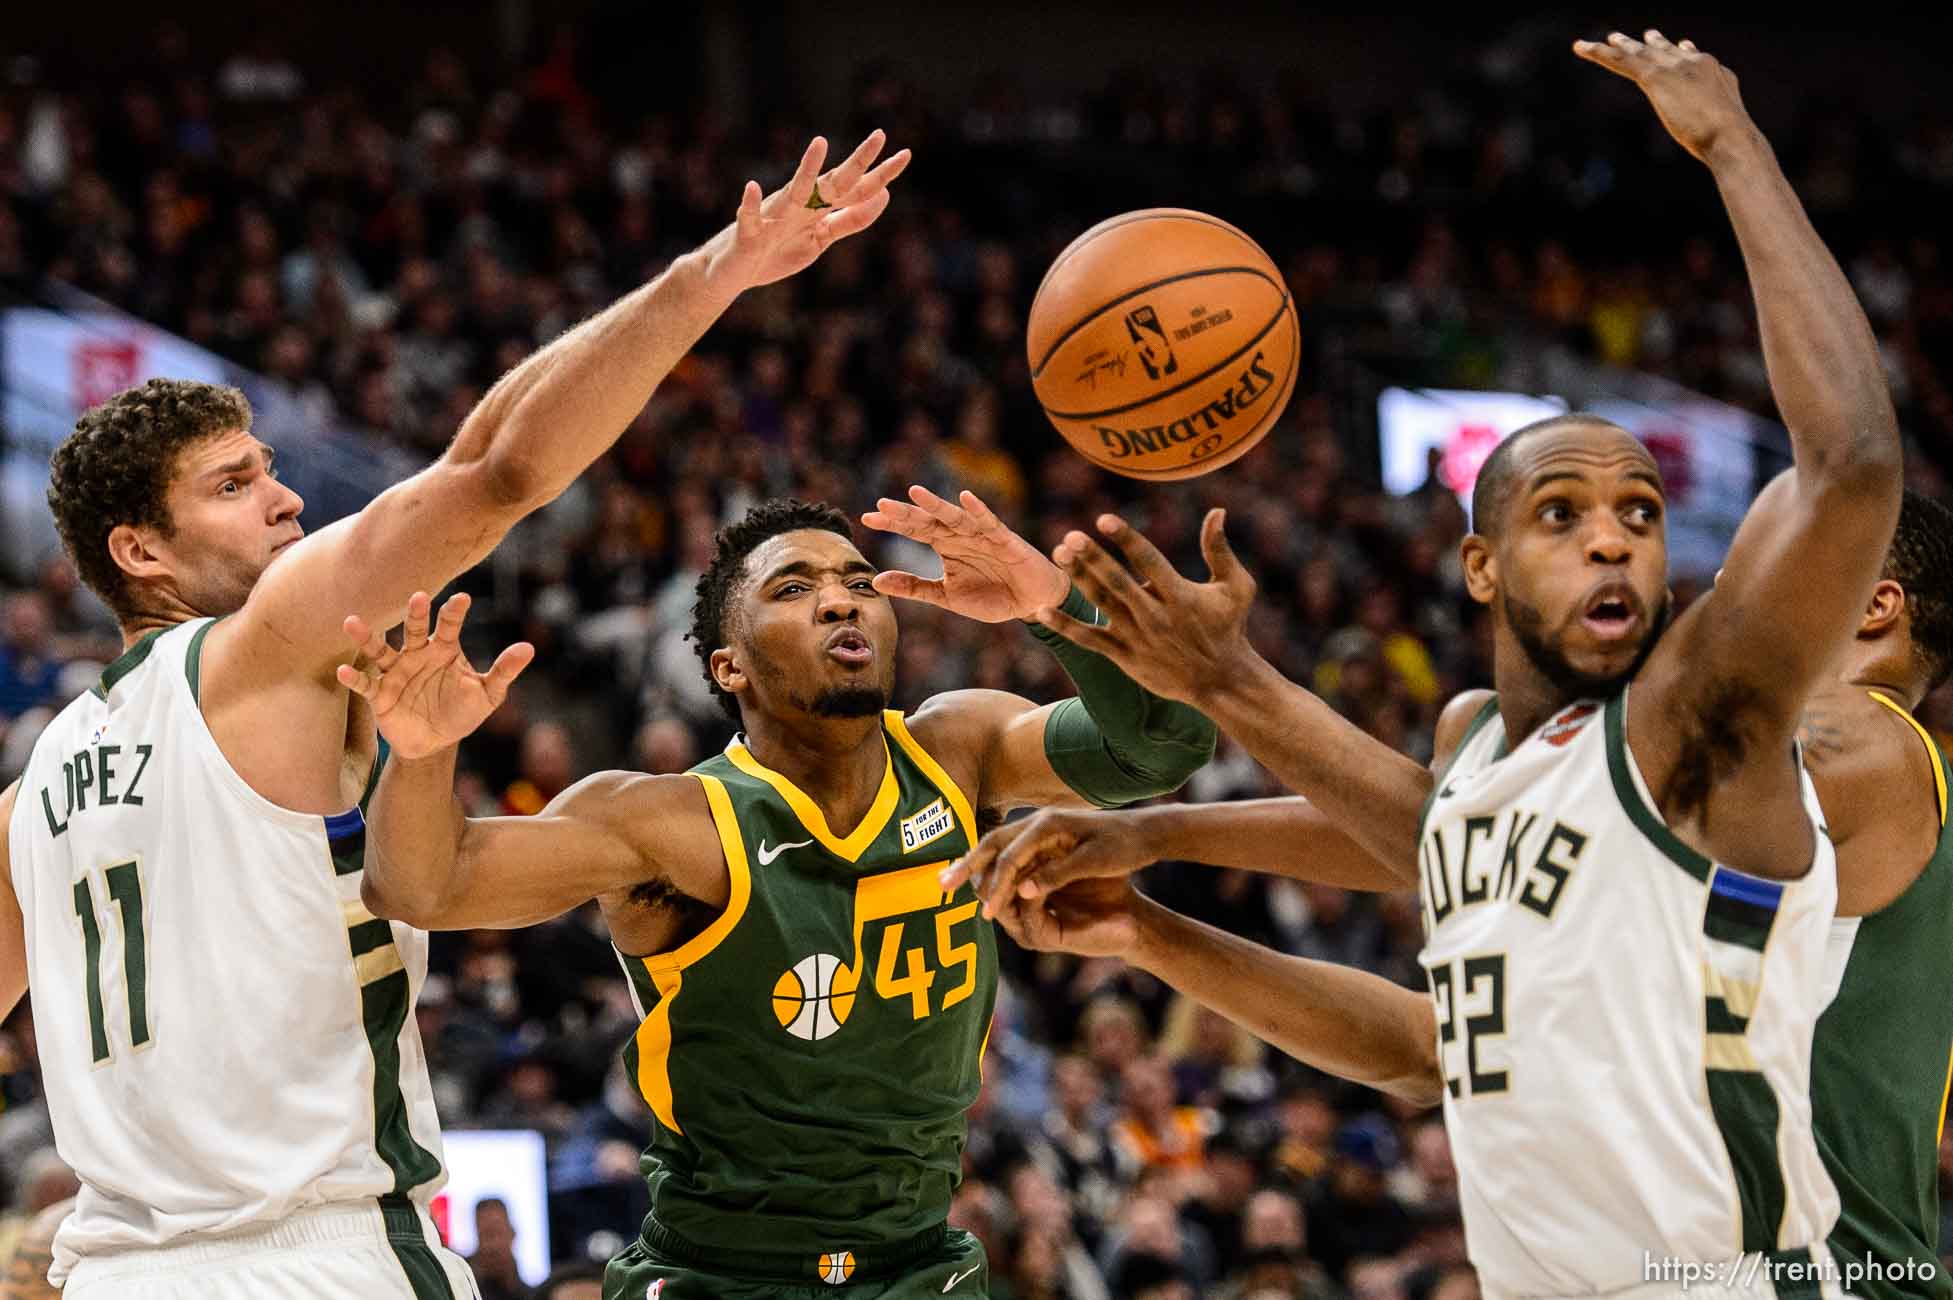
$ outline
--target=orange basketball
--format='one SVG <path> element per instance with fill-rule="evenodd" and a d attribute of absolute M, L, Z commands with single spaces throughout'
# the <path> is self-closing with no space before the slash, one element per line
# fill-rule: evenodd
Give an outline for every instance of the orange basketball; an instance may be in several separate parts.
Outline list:
<path fill-rule="evenodd" d="M 1189 209 L 1155 208 L 1115 216 L 1086 231 L 1060 254 L 1044 277 L 1031 308 L 1026 342 L 1035 392 L 1048 417 L 1075 449 L 1098 466 L 1132 477 L 1165 480 L 1202 475 L 1229 463 L 1251 449 L 1274 424 L 1293 392 L 1300 336 L 1289 294 L 1274 263 L 1247 235 L 1224 221 Z"/>

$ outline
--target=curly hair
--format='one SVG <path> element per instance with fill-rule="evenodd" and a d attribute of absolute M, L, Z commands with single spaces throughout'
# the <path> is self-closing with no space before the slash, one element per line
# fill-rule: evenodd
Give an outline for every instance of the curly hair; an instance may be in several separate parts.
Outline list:
<path fill-rule="evenodd" d="M 249 427 L 253 416 L 247 397 L 237 388 L 184 380 L 152 379 L 87 410 L 51 457 L 47 500 L 61 538 L 80 578 L 122 619 L 136 613 L 132 586 L 108 549 L 108 534 L 120 524 L 155 528 L 167 536 L 174 531 L 167 505 L 167 490 L 180 452 L 208 438 Z"/>
<path fill-rule="evenodd" d="M 1953 673 L 1953 510 L 1925 495 L 1909 489 L 1905 491 L 1896 531 L 1887 553 L 1882 576 L 1903 586 L 1913 652 L 1927 677 L 1927 691 L 1935 689 Z"/>
<path fill-rule="evenodd" d="M 741 721 L 738 700 L 719 686 L 711 671 L 711 655 L 727 643 L 727 616 L 732 597 L 744 575 L 745 561 L 755 549 L 774 537 L 799 530 L 825 530 L 852 541 L 853 534 L 848 515 L 825 503 L 811 503 L 791 498 L 777 498 L 755 504 L 740 521 L 724 526 L 716 533 L 714 558 L 696 584 L 692 628 L 687 638 L 692 640 L 705 678 L 722 709 L 735 724 Z"/>

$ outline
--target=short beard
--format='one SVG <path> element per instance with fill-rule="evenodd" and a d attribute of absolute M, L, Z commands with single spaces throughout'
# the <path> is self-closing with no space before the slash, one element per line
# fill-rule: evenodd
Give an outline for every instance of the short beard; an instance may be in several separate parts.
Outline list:
<path fill-rule="evenodd" d="M 856 684 L 831 688 L 815 697 L 807 711 L 816 716 L 831 718 L 859 718 L 877 716 L 888 707 L 889 693 L 880 686 Z"/>
<path fill-rule="evenodd" d="M 1505 620 L 1529 661 L 1564 700 L 1610 697 L 1635 677 L 1655 647 L 1670 621 L 1673 601 L 1665 590 L 1651 617 L 1651 626 L 1630 663 L 1617 674 L 1592 674 L 1574 667 L 1559 648 L 1548 643 L 1543 634 L 1545 619 L 1538 609 L 1503 592 L 1499 596 Z"/>

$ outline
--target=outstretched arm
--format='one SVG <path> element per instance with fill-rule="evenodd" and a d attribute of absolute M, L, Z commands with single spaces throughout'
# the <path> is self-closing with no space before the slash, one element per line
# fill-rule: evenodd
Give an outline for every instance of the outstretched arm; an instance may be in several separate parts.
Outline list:
<path fill-rule="evenodd" d="M 363 510 L 288 548 L 266 572 L 238 617 L 228 621 L 205 653 L 224 659 L 224 680 L 241 686 L 307 672 L 327 683 L 344 657 L 339 622 L 349 610 L 383 626 L 394 622 L 412 591 L 437 590 L 484 557 L 519 518 L 557 496 L 621 434 L 670 371 L 741 292 L 805 268 L 831 243 L 868 227 L 888 204 L 887 187 L 909 160 L 906 150 L 869 170 L 884 141 L 878 130 L 840 167 L 821 175 L 826 142 L 814 139 L 789 185 L 764 200 L 756 183 L 748 182 L 734 223 L 653 281 L 538 351 L 502 378 L 469 416 L 445 454 L 428 469 L 383 493 Z"/>
<path fill-rule="evenodd" d="M 1815 231 L 1765 140 L 1742 106 L 1734 75 L 1688 41 L 1675 45 L 1653 30 L 1640 42 L 1615 32 L 1605 43 L 1577 42 L 1576 54 L 1637 83 L 1677 142 L 1708 166 L 1721 193 L 1751 278 L 1770 383 L 1793 446 L 1794 467 L 1766 487 L 1743 522 L 1715 587 L 1682 617 L 1642 674 L 1655 705 L 1630 714 L 1630 741 L 1651 768 L 1667 770 L 1676 764 L 1635 721 L 1681 712 L 1733 742 L 1716 760 L 1737 767 L 1745 753 L 1777 766 L 1789 749 L 1805 697 L 1823 680 L 1843 643 L 1857 627 L 1890 540 L 1899 509 L 1902 477 L 1900 437 L 1873 334 L 1845 276 Z M 1702 773 L 1702 780 L 1677 780 L 1664 812 L 1705 815 L 1710 788 L 1725 787 L 1734 800 L 1754 793 L 1727 786 L 1727 773 Z M 1672 783 L 1648 776 L 1658 791 Z"/>
<path fill-rule="evenodd" d="M 1436 1105 L 1443 1091 L 1436 1055 L 1436 1025 L 1430 997 L 1358 969 L 1288 956 L 1175 913 L 1137 894 L 1126 880 L 1090 879 L 1068 885 L 1036 906 L 1005 916 L 1004 927 L 1025 947 L 1123 958 L 1308 1065 L 1422 1105 Z"/>
<path fill-rule="evenodd" d="M 942 873 L 946 890 L 972 879 L 989 915 L 1024 906 L 1079 879 L 1127 876 L 1161 860 L 1174 860 L 1253 871 L 1362 891 L 1391 892 L 1416 887 L 1418 874 L 1415 858 L 1381 860 L 1307 798 L 1292 797 L 1202 804 L 1168 804 L 1120 812 L 1050 810 L 992 829 L 970 853 Z M 1461 693 L 1444 711 L 1437 730 L 1434 770 L 1447 765 L 1469 721 L 1490 697 L 1487 691 Z"/>
<path fill-rule="evenodd" d="M 17 780 L 0 793 L 0 1019 L 9 1014 L 28 990 L 28 961 L 24 918 L 12 880 L 10 860 L 10 825 L 21 783 Z"/>
<path fill-rule="evenodd" d="M 430 600 L 423 591 L 409 598 L 402 647 L 396 650 L 356 615 L 344 621 L 361 662 L 339 667 L 338 681 L 367 700 L 392 751 L 369 807 L 362 898 L 369 911 L 425 929 L 501 928 L 534 924 L 594 898 L 656 880 L 668 880 L 684 894 L 723 905 L 724 875 L 709 869 L 720 861 L 703 787 L 691 777 L 604 773 L 572 786 L 535 817 L 468 818 L 454 795 L 457 744 L 501 704 L 511 683 L 533 658 L 533 648 L 522 642 L 505 650 L 486 674 L 475 671 L 461 652 L 460 637 L 470 599 L 463 593 L 447 600 L 430 634 Z"/>

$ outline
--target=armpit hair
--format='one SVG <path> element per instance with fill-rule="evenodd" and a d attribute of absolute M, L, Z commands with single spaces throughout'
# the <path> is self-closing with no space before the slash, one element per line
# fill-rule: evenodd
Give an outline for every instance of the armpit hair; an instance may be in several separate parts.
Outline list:
<path fill-rule="evenodd" d="M 1709 799 L 1717 783 L 1735 774 L 1754 744 L 1753 721 L 1761 692 L 1750 683 L 1721 679 L 1710 682 L 1694 703 L 1684 724 L 1677 763 L 1657 798 L 1658 807 L 1669 816 L 1693 817 L 1705 831 L 1709 824 Z"/>
<path fill-rule="evenodd" d="M 672 919 L 674 926 L 667 939 L 667 951 L 675 949 L 699 934 L 710 924 L 715 914 L 706 904 L 682 892 L 667 879 L 654 879 L 635 885 L 628 890 L 626 897 L 630 905 L 662 912 Z"/>

